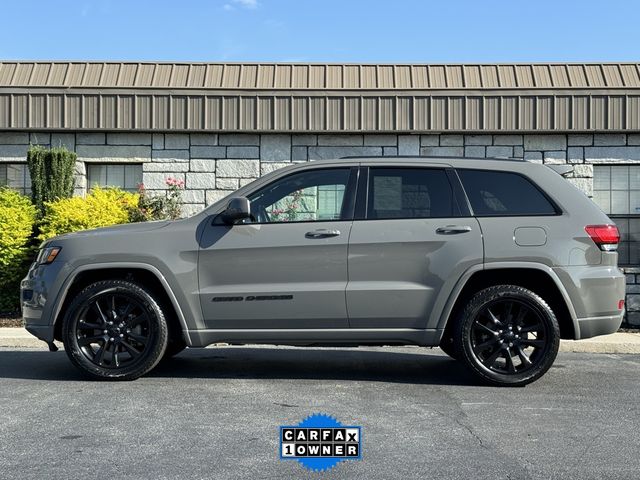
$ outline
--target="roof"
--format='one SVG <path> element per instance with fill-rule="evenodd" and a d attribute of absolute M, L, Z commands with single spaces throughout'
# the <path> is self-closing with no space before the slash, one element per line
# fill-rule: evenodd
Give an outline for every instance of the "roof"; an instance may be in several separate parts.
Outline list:
<path fill-rule="evenodd" d="M 28 62 L 0 61 L 0 130 L 173 131 L 319 132 L 529 132 L 640 131 L 640 63 L 534 64 L 348 64 L 79 62 Z"/>

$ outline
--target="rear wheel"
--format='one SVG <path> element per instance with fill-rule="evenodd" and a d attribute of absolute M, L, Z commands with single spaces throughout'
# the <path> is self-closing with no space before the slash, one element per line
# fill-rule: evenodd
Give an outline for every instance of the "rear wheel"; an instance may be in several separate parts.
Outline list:
<path fill-rule="evenodd" d="M 63 339 L 66 352 L 73 364 L 90 377 L 97 379 L 132 380 L 144 375 L 157 365 L 165 351 L 168 339 L 168 328 L 163 312 L 152 295 L 141 286 L 131 282 L 122 280 L 104 280 L 90 285 L 80 292 L 67 310 L 63 324 Z"/>
<path fill-rule="evenodd" d="M 494 385 L 503 386 L 523 386 L 540 378 L 552 365 L 557 355 L 560 337 L 558 322 L 552 310 L 542 298 L 530 290 L 518 286 L 508 285 L 499 285 L 482 290 L 474 295 L 458 318 L 453 339 L 455 350 L 460 352 L 460 359 L 481 379 Z"/>

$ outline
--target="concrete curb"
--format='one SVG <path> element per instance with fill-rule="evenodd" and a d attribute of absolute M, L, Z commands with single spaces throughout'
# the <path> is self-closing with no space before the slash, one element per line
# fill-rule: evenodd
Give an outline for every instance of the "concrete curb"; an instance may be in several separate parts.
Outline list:
<path fill-rule="evenodd" d="M 578 341 L 562 340 L 560 346 L 560 352 L 598 353 L 609 354 L 640 354 L 640 333 L 633 333 L 619 332 L 614 334 Z M 0 328 L 0 347 L 21 348 L 36 348 L 44 350 L 48 348 L 45 343 L 37 339 L 30 334 L 23 328 Z M 56 342 L 59 348 L 62 348 L 62 343 Z"/>

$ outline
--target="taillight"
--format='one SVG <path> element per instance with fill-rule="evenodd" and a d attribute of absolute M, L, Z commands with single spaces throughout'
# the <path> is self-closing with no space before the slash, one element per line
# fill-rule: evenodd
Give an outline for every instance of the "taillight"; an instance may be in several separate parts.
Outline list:
<path fill-rule="evenodd" d="M 617 250 L 620 237 L 618 229 L 615 225 L 589 225 L 584 228 L 585 230 L 597 246 L 604 251 L 613 251 Z"/>

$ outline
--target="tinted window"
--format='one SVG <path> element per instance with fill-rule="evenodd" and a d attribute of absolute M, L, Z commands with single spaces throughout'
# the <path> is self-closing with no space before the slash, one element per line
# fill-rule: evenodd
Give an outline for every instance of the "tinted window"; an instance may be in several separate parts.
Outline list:
<path fill-rule="evenodd" d="M 525 177 L 514 173 L 481 170 L 461 169 L 458 173 L 468 196 L 475 215 L 480 216 L 539 215 L 551 215 L 557 213 L 554 207 L 541 191 Z"/>
<path fill-rule="evenodd" d="M 345 168 L 335 169 L 313 170 L 291 175 L 277 181 L 258 191 L 250 196 L 251 210 L 259 223 L 288 222 L 335 220 L 341 219 L 345 196 L 351 169 Z"/>
<path fill-rule="evenodd" d="M 370 170 L 367 218 L 372 219 L 449 217 L 454 216 L 454 206 L 453 192 L 445 171 L 441 169 L 385 168 L 371 168 Z"/>
<path fill-rule="evenodd" d="M 87 164 L 87 181 L 89 189 L 97 185 L 103 187 L 117 187 L 124 190 L 134 192 L 138 190 L 138 186 L 142 183 L 142 164 Z"/>

